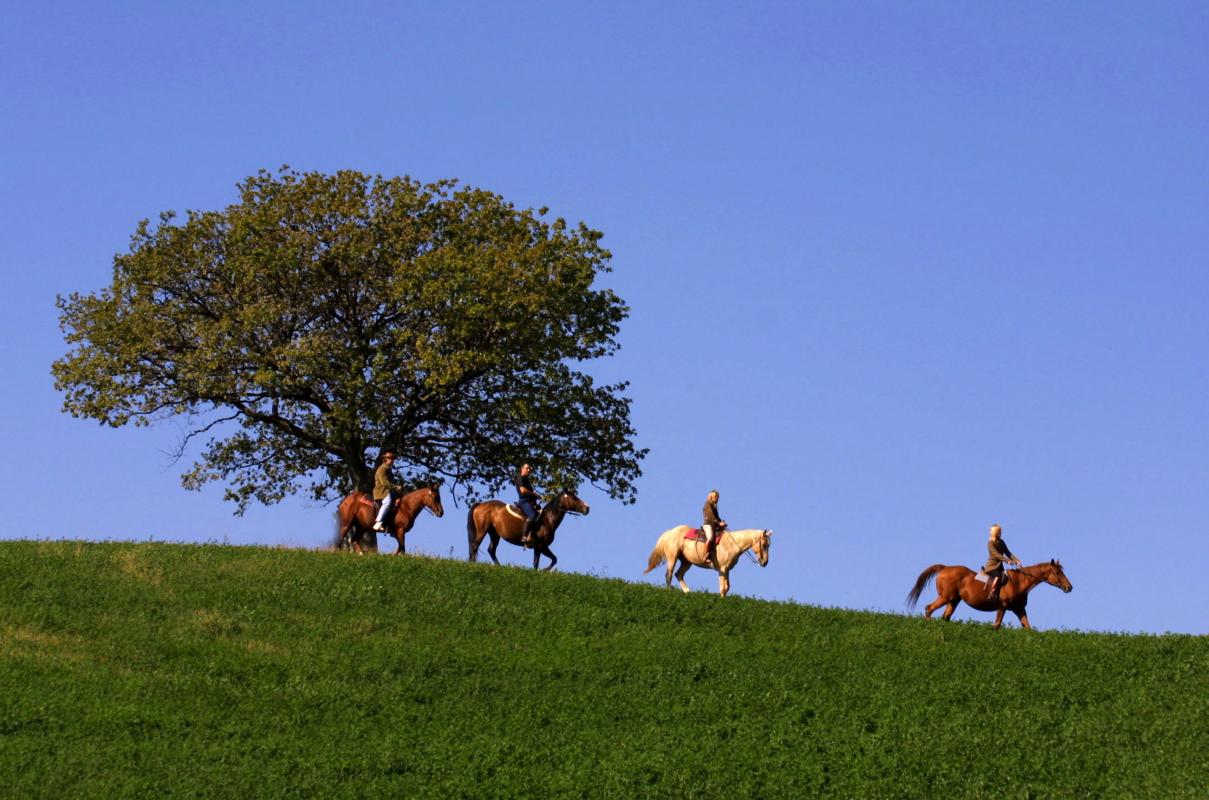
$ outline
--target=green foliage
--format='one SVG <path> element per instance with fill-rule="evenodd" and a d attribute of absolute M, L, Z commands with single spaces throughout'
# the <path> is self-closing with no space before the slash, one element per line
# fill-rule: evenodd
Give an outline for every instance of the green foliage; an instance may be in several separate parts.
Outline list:
<path fill-rule="evenodd" d="M 1206 797 L 1209 787 L 1209 638 L 1021 631 L 697 594 L 692 596 L 617 581 L 424 559 L 360 558 L 338 554 L 208 546 L 10 542 L 0 545 L 0 793 L 10 797 L 802 797 Z"/>
<path fill-rule="evenodd" d="M 285 169 L 275 175 L 264 171 L 239 184 L 240 202 L 218 212 L 190 211 L 181 225 L 170 212 L 138 225 L 128 253 L 115 256 L 112 285 L 98 293 L 57 298 L 61 327 L 72 350 L 52 367 L 67 412 L 115 426 L 179 417 L 190 426 L 179 452 L 196 436 L 209 436 L 200 459 L 182 480 L 191 489 L 219 479 L 241 512 L 253 500 L 271 504 L 300 489 L 322 499 L 371 482 L 370 456 L 381 447 L 395 448 L 409 480 L 452 477 L 456 491 L 498 490 L 521 461 L 531 461 L 547 479 L 601 484 L 612 496 L 632 503 L 643 450 L 635 450 L 625 383 L 601 387 L 570 365 L 614 354 L 619 326 L 629 310 L 611 290 L 591 288 L 611 259 L 594 229 L 543 220 L 546 211 L 520 210 L 493 193 L 444 181 L 428 184 L 351 172 L 301 174 Z"/>

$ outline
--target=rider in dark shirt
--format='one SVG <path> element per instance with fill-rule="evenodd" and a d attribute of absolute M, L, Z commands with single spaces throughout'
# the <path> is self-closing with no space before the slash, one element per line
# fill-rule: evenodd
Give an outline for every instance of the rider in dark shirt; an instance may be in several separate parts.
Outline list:
<path fill-rule="evenodd" d="M 1020 560 L 1015 557 L 1001 537 L 1001 526 L 997 524 L 991 526 L 987 545 L 988 553 L 988 559 L 981 571 L 988 576 L 987 583 L 987 594 L 998 598 L 998 591 L 1005 579 L 1004 572 L 1004 565 L 1021 565 Z"/>
<path fill-rule="evenodd" d="M 703 510 L 703 519 L 702 530 L 706 539 L 707 560 L 715 537 L 720 536 L 727 524 L 718 514 L 717 505 L 720 496 L 717 490 L 712 490 L 708 495 Z"/>
<path fill-rule="evenodd" d="M 532 484 L 531 473 L 531 466 L 526 463 L 521 466 L 516 481 L 516 487 L 518 495 L 518 506 L 526 516 L 526 524 L 521 542 L 522 546 L 530 544 L 538 518 L 537 502 L 539 497 Z"/>

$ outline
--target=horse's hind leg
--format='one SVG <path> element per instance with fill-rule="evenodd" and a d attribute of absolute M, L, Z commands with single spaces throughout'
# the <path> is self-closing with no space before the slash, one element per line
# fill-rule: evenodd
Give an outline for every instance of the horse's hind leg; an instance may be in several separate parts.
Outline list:
<path fill-rule="evenodd" d="M 945 621 L 949 621 L 955 612 L 961 601 L 959 597 L 948 603 L 948 606 L 942 616 Z"/>
<path fill-rule="evenodd" d="M 675 576 L 678 581 L 681 588 L 684 593 L 690 593 L 690 588 L 683 578 L 692 565 L 688 560 L 681 557 L 680 560 L 681 567 L 676 571 Z"/>
<path fill-rule="evenodd" d="M 947 600 L 939 596 L 934 601 L 926 606 L 924 612 L 924 616 L 927 618 L 931 618 L 932 614 L 941 606 L 946 604 Z"/>
<path fill-rule="evenodd" d="M 497 565 L 501 565 L 496 555 L 496 551 L 500 540 L 498 533 L 492 527 L 488 527 L 487 533 L 490 537 L 490 541 L 488 545 L 487 551 L 492 560 Z"/>

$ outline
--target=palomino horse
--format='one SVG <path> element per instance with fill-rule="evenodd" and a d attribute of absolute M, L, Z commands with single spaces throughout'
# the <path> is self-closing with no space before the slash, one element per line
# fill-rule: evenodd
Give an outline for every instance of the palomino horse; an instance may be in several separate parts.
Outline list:
<path fill-rule="evenodd" d="M 914 607 L 927 583 L 935 576 L 938 598 L 925 607 L 925 616 L 930 618 L 934 611 L 947 604 L 943 619 L 949 620 L 962 600 L 979 611 L 996 611 L 994 629 L 1000 629 L 1005 612 L 1010 609 L 1017 615 L 1023 628 L 1031 628 L 1025 609 L 1029 592 L 1042 582 L 1049 583 L 1068 593 L 1073 589 L 1072 585 L 1065 575 L 1061 565 L 1056 559 L 1034 565 L 1006 571 L 1005 580 L 1001 585 L 998 602 L 987 591 L 987 584 L 976 580 L 977 573 L 967 567 L 936 564 L 923 571 L 907 598 L 908 608 Z"/>
<path fill-rule="evenodd" d="M 467 525 L 469 548 L 469 560 L 475 563 L 481 542 L 486 535 L 491 538 L 487 551 L 494 563 L 499 564 L 496 551 L 501 538 L 520 547 L 526 520 L 498 499 L 474 504 L 468 512 Z M 538 568 L 541 555 L 545 555 L 551 560 L 546 570 L 552 569 L 558 560 L 549 548 L 554 540 L 556 531 L 567 512 L 585 515 L 589 513 L 589 506 L 578 497 L 573 489 L 565 488 L 556 497 L 546 504 L 539 516 L 540 522 L 532 537 L 531 545 L 534 551 L 533 567 Z"/>
<path fill-rule="evenodd" d="M 720 533 L 715 552 L 716 563 L 709 562 L 704 542 L 685 538 L 694 529 L 685 525 L 679 525 L 663 533 L 659 538 L 650 556 L 645 574 L 656 568 L 661 560 L 666 562 L 665 582 L 670 589 L 675 564 L 679 559 L 680 567 L 674 571 L 683 592 L 688 593 L 690 589 L 683 577 L 692 566 L 708 567 L 716 570 L 719 574 L 720 595 L 726 597 L 730 587 L 729 575 L 742 553 L 754 548 L 759 565 L 764 568 L 768 564 L 771 531 L 754 529 L 731 531 L 727 530 Z"/>
<path fill-rule="evenodd" d="M 359 554 L 366 550 L 361 541 L 362 537 L 373 528 L 377 510 L 374 501 L 366 493 L 355 491 L 344 498 L 338 509 L 338 525 L 335 545 L 337 549 L 349 547 Z M 397 556 L 405 552 L 404 536 L 413 526 L 418 515 L 423 508 L 427 508 L 438 518 L 444 515 L 438 484 L 432 484 L 406 494 L 394 501 L 394 514 L 388 511 L 384 519 L 384 526 L 398 541 Z"/>

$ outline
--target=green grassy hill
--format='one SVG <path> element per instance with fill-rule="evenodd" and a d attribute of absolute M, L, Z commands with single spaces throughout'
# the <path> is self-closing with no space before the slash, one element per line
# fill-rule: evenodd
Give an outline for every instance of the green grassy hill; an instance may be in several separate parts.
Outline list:
<path fill-rule="evenodd" d="M 433 560 L 216 546 L 18 541 L 0 543 L 0 795 L 14 797 L 801 797 L 1209 797 L 1209 637 L 1155 637 L 1010 630 L 717 596 L 691 595 L 611 580 Z"/>

